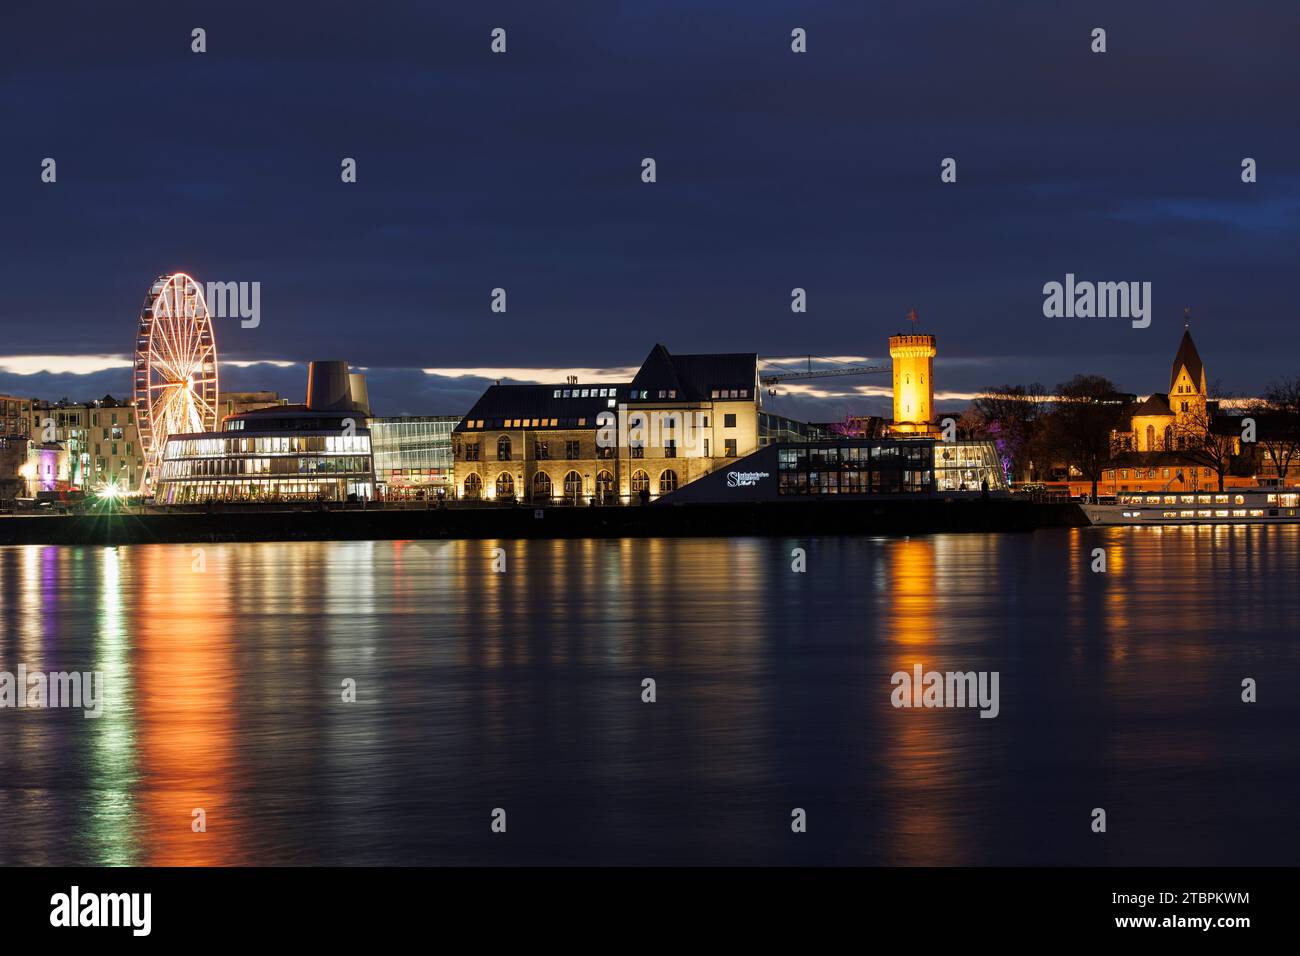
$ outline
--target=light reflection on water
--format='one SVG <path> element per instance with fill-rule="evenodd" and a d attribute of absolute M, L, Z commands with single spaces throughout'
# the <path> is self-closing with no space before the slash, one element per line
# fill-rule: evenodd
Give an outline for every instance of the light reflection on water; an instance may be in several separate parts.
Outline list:
<path fill-rule="evenodd" d="M 289 863 L 983 863 L 1296 864 L 1300 859 L 1291 813 L 1299 797 L 1296 621 L 1300 615 L 1300 528 L 1121 529 L 892 539 L 845 538 L 281 543 L 204 546 L 173 546 L 0 548 L 0 670 L 104 670 L 110 683 L 104 717 L 89 721 L 74 711 L 0 710 L 0 863 L 208 864 Z M 921 662 L 927 670 L 999 670 L 1002 715 L 980 720 L 976 711 L 893 709 L 889 675 Z M 1240 703 L 1240 680 L 1259 680 L 1260 703 Z M 492 808 L 508 809 L 508 835 L 490 834 Z M 1109 833 L 1090 833 L 1090 810 L 1107 808 Z M 808 834 L 790 833 L 791 808 L 808 810 Z M 1091 573 L 1093 548 L 1107 548 L 1108 573 Z M 792 548 L 807 548 L 807 573 L 791 572 Z M 656 679 L 658 702 L 641 703 L 642 678 Z M 343 680 L 356 681 L 357 703 L 341 702 Z M 491 571 L 496 547 L 505 549 L 506 573 Z M 206 833 L 191 830 L 196 808 L 206 812 Z"/>

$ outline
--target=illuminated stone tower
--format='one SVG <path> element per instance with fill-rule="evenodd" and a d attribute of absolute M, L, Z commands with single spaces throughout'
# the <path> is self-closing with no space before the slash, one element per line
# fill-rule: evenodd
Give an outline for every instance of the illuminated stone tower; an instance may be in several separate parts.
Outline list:
<path fill-rule="evenodd" d="M 935 432 L 933 397 L 934 393 L 932 372 L 933 360 L 937 353 L 935 335 L 914 332 L 910 334 L 900 334 L 889 337 L 889 345 L 893 368 L 893 415 L 892 432 L 906 434 L 926 434 Z M 909 316 L 915 328 L 917 318 L 914 308 Z"/>

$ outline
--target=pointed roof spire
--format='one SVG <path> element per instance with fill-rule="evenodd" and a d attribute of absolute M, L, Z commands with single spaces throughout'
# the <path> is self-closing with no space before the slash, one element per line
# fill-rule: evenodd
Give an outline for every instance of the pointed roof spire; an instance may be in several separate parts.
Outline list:
<path fill-rule="evenodd" d="M 1170 382 L 1170 392 L 1174 388 L 1181 368 L 1186 368 L 1191 379 L 1198 389 L 1203 389 L 1204 370 L 1202 362 L 1189 331 L 1186 327 L 1173 363 Z"/>

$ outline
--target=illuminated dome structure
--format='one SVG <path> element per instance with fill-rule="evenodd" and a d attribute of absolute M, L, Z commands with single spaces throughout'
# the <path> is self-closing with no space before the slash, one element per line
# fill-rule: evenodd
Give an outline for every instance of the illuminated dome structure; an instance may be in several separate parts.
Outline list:
<path fill-rule="evenodd" d="M 168 435 L 214 431 L 217 425 L 218 389 L 217 355 L 210 316 L 202 288 L 192 277 L 184 273 L 160 275 L 150 286 L 140 314 L 135 351 L 134 374 L 134 399 L 144 460 L 141 492 L 149 495 Z"/>

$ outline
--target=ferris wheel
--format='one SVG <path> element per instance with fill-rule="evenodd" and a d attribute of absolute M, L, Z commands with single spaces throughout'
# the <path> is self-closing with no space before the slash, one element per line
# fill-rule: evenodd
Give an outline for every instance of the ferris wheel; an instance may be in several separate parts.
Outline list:
<path fill-rule="evenodd" d="M 140 439 L 145 463 L 141 488 L 146 494 L 156 477 L 167 436 L 216 430 L 218 397 L 217 356 L 210 315 L 201 286 L 185 272 L 159 276 L 150 286 L 140 316 L 135 350 L 134 397 Z"/>

